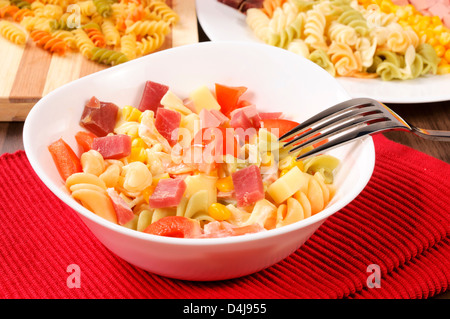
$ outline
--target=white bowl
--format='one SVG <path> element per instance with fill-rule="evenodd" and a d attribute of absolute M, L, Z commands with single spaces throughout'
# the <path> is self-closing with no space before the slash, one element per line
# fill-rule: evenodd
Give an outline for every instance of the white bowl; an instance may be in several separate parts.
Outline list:
<path fill-rule="evenodd" d="M 299 122 L 338 102 L 346 100 L 349 96 L 333 77 L 313 63 L 287 51 L 257 43 L 221 42 L 206 42 L 170 49 L 128 62 L 82 78 L 55 90 L 40 100 L 33 108 L 26 119 L 23 133 L 25 151 L 32 167 L 43 182 L 56 196 L 73 209 L 94 234 L 108 249 L 133 265 L 159 275 L 186 280 L 219 280 L 239 277 L 259 271 L 284 259 L 300 247 L 319 227 L 330 216 L 352 201 L 363 189 L 371 177 L 375 160 L 373 140 L 369 137 L 335 149 L 329 153 L 342 160 L 335 178 L 337 191 L 333 200 L 325 210 L 302 221 L 270 231 L 227 238 L 195 239 L 185 239 L 157 236 L 135 231 L 109 222 L 96 215 L 79 204 L 66 192 L 47 148 L 49 144 L 61 137 L 76 149 L 74 134 L 80 130 L 79 121 L 85 102 L 94 95 L 100 100 L 113 102 L 119 106 L 138 105 L 145 81 L 150 80 L 166 84 L 180 97 L 186 97 L 195 89 L 203 85 L 213 88 L 215 82 L 231 85 L 248 87 L 249 97 L 261 111 L 281 111 Z"/>

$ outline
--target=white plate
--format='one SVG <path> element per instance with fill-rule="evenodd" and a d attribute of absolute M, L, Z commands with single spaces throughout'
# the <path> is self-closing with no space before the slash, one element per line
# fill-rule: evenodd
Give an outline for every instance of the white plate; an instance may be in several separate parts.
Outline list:
<path fill-rule="evenodd" d="M 383 81 L 380 79 L 363 79 L 338 77 L 337 79 L 340 83 L 352 97 L 368 97 L 373 98 L 385 103 L 424 103 L 450 100 L 450 74 L 447 75 L 429 76 L 407 81 Z M 242 41 L 261 42 L 252 32 L 245 22 L 245 15 L 234 9 L 215 0 L 196 0 L 197 13 L 198 19 L 206 35 L 213 41 Z"/>

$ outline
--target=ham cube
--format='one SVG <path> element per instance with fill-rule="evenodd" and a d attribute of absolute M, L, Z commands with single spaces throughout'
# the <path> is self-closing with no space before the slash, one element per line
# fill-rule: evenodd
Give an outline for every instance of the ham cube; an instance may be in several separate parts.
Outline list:
<path fill-rule="evenodd" d="M 403 6 L 408 5 L 409 3 L 409 1 L 407 0 L 393 0 L 392 2 L 396 5 Z"/>
<path fill-rule="evenodd" d="M 117 220 L 119 225 L 123 225 L 127 223 L 133 219 L 134 217 L 134 213 L 123 198 L 118 195 L 117 191 L 113 188 L 108 188 L 107 191 L 112 203 L 117 216 Z"/>
<path fill-rule="evenodd" d="M 93 142 L 92 149 L 98 151 L 102 155 L 104 159 L 120 159 L 127 156 L 131 154 L 131 137 L 123 134 L 117 135 L 110 135 L 103 137 L 94 138 Z"/>
<path fill-rule="evenodd" d="M 210 111 L 220 122 L 219 126 L 229 121 L 230 119 L 220 111 L 215 109 L 211 109 Z"/>
<path fill-rule="evenodd" d="M 201 123 L 201 128 L 205 128 L 218 127 L 221 123 L 221 122 L 217 117 L 212 114 L 212 112 L 206 109 L 202 109 L 199 114 L 200 119 Z"/>
<path fill-rule="evenodd" d="M 248 9 L 255 8 L 257 8 L 258 9 L 263 7 L 263 1 L 265 0 L 247 0 L 243 2 L 240 7 L 240 11 L 245 13 Z"/>
<path fill-rule="evenodd" d="M 437 3 L 428 8 L 428 11 L 432 13 L 433 15 L 438 16 L 440 17 L 438 18 L 445 19 L 443 18 L 450 14 L 450 8 L 444 4 L 440 2 Z"/>
<path fill-rule="evenodd" d="M 238 138 L 238 140 L 241 145 L 250 140 L 257 132 L 256 128 L 255 128 L 253 123 L 247 116 L 244 112 L 236 112 L 232 117 L 230 121 L 230 125 L 234 130 L 235 134 Z"/>
<path fill-rule="evenodd" d="M 438 0 L 410 0 L 409 2 L 419 11 L 429 8 L 439 2 Z M 408 1 L 406 1 L 406 4 L 408 4 Z"/>
<path fill-rule="evenodd" d="M 155 121 L 155 126 L 159 133 L 169 142 L 170 146 L 174 146 L 178 140 L 178 129 L 180 125 L 181 121 L 181 115 L 179 112 L 163 108 L 161 108 L 157 113 Z"/>
<path fill-rule="evenodd" d="M 86 104 L 81 117 L 80 125 L 97 136 L 101 137 L 113 132 L 116 122 L 117 113 L 119 108 L 115 104 L 107 102 L 103 102 L 99 101 L 96 97 L 92 97 Z"/>
<path fill-rule="evenodd" d="M 150 81 L 147 81 L 145 85 L 144 89 L 138 109 L 141 111 L 150 110 L 156 114 L 158 109 L 162 106 L 160 102 L 162 98 L 167 92 L 169 88 L 168 86 L 158 83 Z"/>
<path fill-rule="evenodd" d="M 242 122 L 242 124 L 247 126 L 241 126 L 241 128 L 246 129 L 250 127 L 256 128 L 260 128 L 260 123 L 261 119 L 258 112 L 257 113 L 256 106 L 254 105 L 249 105 L 235 110 L 231 112 L 231 119 L 230 125 L 234 126 L 231 123 L 236 121 L 237 120 L 232 118 L 239 118 L 241 122 L 245 116 L 248 120 L 248 122 L 246 121 Z M 250 122 L 250 124 L 246 124 L 249 122 Z"/>
<path fill-rule="evenodd" d="M 260 171 L 259 167 L 255 165 L 252 165 L 240 170 L 239 170 L 232 174 L 232 178 L 235 190 L 235 194 L 238 206 L 242 207 L 251 205 L 265 197 L 264 192 L 264 188 Z"/>
<path fill-rule="evenodd" d="M 237 112 L 231 117 L 230 126 L 236 129 L 239 128 L 244 129 L 253 128 L 253 124 L 251 120 L 248 118 L 244 112 Z"/>
<path fill-rule="evenodd" d="M 180 202 L 183 195 L 187 187 L 184 179 L 177 178 L 179 179 L 161 179 L 156 186 L 154 191 L 149 199 L 149 206 L 152 208 L 160 208 L 173 207 L 178 206 Z"/>
<path fill-rule="evenodd" d="M 239 8 L 244 1 L 245 0 L 217 0 L 220 2 L 235 9 L 239 9 Z"/>
<path fill-rule="evenodd" d="M 449 14 L 442 19 L 444 24 L 447 28 L 450 28 L 450 14 Z"/>

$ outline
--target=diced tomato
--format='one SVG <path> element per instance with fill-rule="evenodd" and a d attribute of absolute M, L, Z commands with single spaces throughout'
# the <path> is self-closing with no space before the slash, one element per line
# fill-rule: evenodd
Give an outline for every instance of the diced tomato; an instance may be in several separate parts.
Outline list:
<path fill-rule="evenodd" d="M 212 127 L 208 128 L 204 128 L 199 131 L 192 141 L 192 145 L 202 147 L 205 151 L 210 152 L 212 156 L 222 156 L 227 154 L 236 157 L 238 156 L 239 148 L 239 143 L 236 137 L 232 128 L 218 127 Z"/>
<path fill-rule="evenodd" d="M 236 109 L 241 108 L 252 105 L 252 103 L 246 100 L 239 100 L 237 104 Z"/>
<path fill-rule="evenodd" d="M 199 224 L 195 221 L 190 219 L 183 216 L 166 216 L 151 224 L 143 231 L 146 233 L 162 236 L 170 237 L 185 238 L 194 238 L 200 236 L 202 232 Z"/>
<path fill-rule="evenodd" d="M 80 148 L 80 151 L 83 153 L 88 151 L 92 149 L 93 140 L 97 137 L 94 133 L 86 131 L 80 131 L 76 133 L 75 138 L 77 143 Z"/>
<path fill-rule="evenodd" d="M 262 126 L 262 127 L 267 129 L 270 132 L 278 137 L 282 136 L 283 135 L 292 129 L 299 125 L 299 123 L 297 122 L 285 119 L 263 119 L 265 120 L 261 120 Z M 329 140 L 325 139 L 317 143 L 313 144 L 314 149 L 315 148 L 327 142 Z M 318 133 L 305 140 L 306 141 L 319 135 L 321 134 L 319 133 Z M 309 127 L 308 129 L 303 132 L 306 132 L 310 130 L 310 128 Z"/>
<path fill-rule="evenodd" d="M 59 173 L 61 177 L 65 180 L 74 173 L 81 172 L 82 168 L 80 160 L 70 146 L 61 138 L 54 142 L 47 147 L 51 155 Z"/>
<path fill-rule="evenodd" d="M 215 86 L 216 99 L 221 107 L 221 112 L 225 115 L 229 117 L 231 112 L 238 107 L 238 103 L 239 99 L 245 92 L 247 88 L 242 86 L 238 87 L 234 87 L 223 85 L 216 83 Z"/>
<path fill-rule="evenodd" d="M 264 119 L 262 120 L 261 121 L 261 126 L 266 129 L 270 132 L 278 137 L 282 136 L 290 130 L 294 128 L 299 125 L 299 123 L 291 120 L 283 119 Z"/>

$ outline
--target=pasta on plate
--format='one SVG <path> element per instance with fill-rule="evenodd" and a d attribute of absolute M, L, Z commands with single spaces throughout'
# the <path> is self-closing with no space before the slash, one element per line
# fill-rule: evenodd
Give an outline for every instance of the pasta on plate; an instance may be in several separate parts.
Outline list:
<path fill-rule="evenodd" d="M 337 158 L 324 154 L 301 161 L 296 161 L 297 156 L 324 142 L 319 140 L 314 146 L 292 152 L 279 141 L 278 137 L 299 124 L 276 112 L 260 112 L 243 94 L 247 91 L 246 87 L 232 87 L 216 83 L 214 91 L 203 85 L 186 97 L 179 97 L 164 84 L 147 81 L 140 104 L 119 107 L 110 102 L 101 102 L 93 96 L 86 104 L 80 122 L 80 130 L 75 136 L 78 152 L 60 139 L 50 145 L 49 150 L 71 196 L 89 210 L 113 223 L 139 231 L 163 236 L 197 238 L 227 237 L 275 229 L 306 219 L 324 210 L 332 200 L 335 192 L 334 176 L 340 162 Z"/>
<path fill-rule="evenodd" d="M 260 8 L 250 8 L 245 11 L 247 25 L 261 41 L 290 51 L 312 60 L 334 76 L 366 78 L 380 78 L 384 80 L 408 80 L 423 76 L 448 73 L 447 61 L 444 57 L 444 52 L 431 29 L 427 34 L 416 27 L 408 24 L 404 12 L 399 9 L 402 7 L 391 4 L 388 8 L 388 1 L 383 1 L 383 7 L 379 6 L 380 1 L 332 0 L 265 0 Z M 435 29 L 445 35 L 445 28 L 438 18 Z M 385 55 L 396 55 L 395 63 Z"/>

